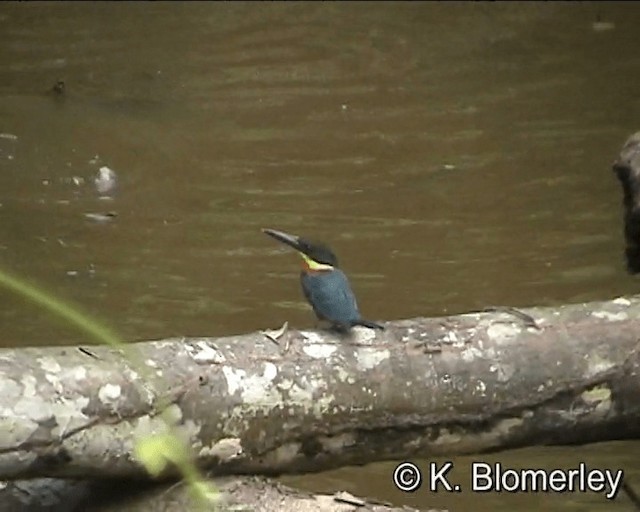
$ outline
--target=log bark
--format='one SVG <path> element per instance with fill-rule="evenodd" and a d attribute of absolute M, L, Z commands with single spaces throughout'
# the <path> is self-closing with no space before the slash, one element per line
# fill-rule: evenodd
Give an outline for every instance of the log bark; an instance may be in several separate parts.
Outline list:
<path fill-rule="evenodd" d="M 350 338 L 339 338 L 332 332 L 288 330 L 276 343 L 262 332 L 223 338 L 185 338 L 139 343 L 132 348 L 158 379 L 146 381 L 118 351 L 104 347 L 60 347 L 8 349 L 0 351 L 0 479 L 43 477 L 146 477 L 145 470 L 132 454 L 137 437 L 164 429 L 156 406 L 163 400 L 169 402 L 172 415 L 179 419 L 178 431 L 193 447 L 197 463 L 218 475 L 300 473 L 388 459 L 472 453 L 538 444 L 567 444 L 640 437 L 640 298 L 632 297 L 603 302 L 524 310 L 534 322 L 517 312 L 499 311 L 393 322 L 382 332 L 357 327 Z M 164 476 L 176 475 L 171 469 Z"/>

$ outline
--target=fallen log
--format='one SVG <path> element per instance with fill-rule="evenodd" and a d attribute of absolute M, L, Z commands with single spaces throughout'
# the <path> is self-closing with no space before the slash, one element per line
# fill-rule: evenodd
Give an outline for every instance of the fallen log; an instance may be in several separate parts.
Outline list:
<path fill-rule="evenodd" d="M 7 482 L 4 488 L 0 485 L 0 512 L 153 512 L 182 512 L 196 509 L 190 489 L 183 483 L 171 486 L 142 484 L 132 486 L 132 482 L 80 482 L 55 479 L 35 479 L 31 481 Z M 293 489 L 272 480 L 256 477 L 223 477 L 208 481 L 220 492 L 218 500 L 219 510 L 258 510 L 265 512 L 311 511 L 318 512 L 418 512 L 410 507 L 394 507 L 389 504 L 359 498 L 345 492 L 331 494 L 311 493 Z M 123 488 L 128 489 L 126 493 L 121 492 Z M 441 512 L 431 508 L 430 512 Z"/>
<path fill-rule="evenodd" d="M 0 512 L 78 512 L 87 510 L 89 504 L 97 498 L 106 484 L 96 481 L 95 482 L 45 478 L 39 478 L 28 480 L 20 480 L 0 482 Z"/>
<path fill-rule="evenodd" d="M 120 352 L 106 347 L 46 347 L 0 350 L 0 479 L 43 477 L 146 477 L 145 469 L 132 455 L 136 439 L 164 428 L 156 406 L 166 401 L 178 423 L 178 432 L 193 448 L 197 464 L 219 475 L 300 473 L 388 459 L 472 453 L 539 444 L 567 444 L 640 437 L 640 298 L 634 297 L 602 302 L 523 310 L 502 310 L 438 318 L 423 318 L 389 323 L 383 332 L 357 327 L 348 339 L 327 331 L 287 331 L 275 342 L 273 334 L 261 332 L 225 338 L 185 338 L 139 343 L 133 349 L 158 379 L 146 381 Z M 163 476 L 175 476 L 172 467 Z"/>

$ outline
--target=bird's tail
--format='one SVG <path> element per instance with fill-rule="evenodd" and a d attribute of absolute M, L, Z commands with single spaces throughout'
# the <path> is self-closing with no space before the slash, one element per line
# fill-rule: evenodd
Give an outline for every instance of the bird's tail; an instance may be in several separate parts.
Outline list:
<path fill-rule="evenodd" d="M 352 326 L 363 326 L 368 328 L 375 329 L 383 330 L 386 328 L 385 327 L 377 323 L 363 319 L 353 322 Z"/>

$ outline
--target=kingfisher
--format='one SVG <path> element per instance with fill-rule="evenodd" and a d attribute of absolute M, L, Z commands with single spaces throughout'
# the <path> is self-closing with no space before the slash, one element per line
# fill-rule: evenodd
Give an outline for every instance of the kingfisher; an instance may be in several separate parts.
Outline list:
<path fill-rule="evenodd" d="M 360 315 L 355 296 L 352 290 L 346 275 L 338 266 L 338 258 L 328 246 L 277 230 L 263 228 L 264 233 L 298 251 L 302 258 L 303 265 L 300 277 L 302 288 L 306 299 L 312 307 L 315 314 L 319 320 L 326 321 L 330 323 L 334 329 L 344 333 L 349 331 L 353 326 L 362 326 L 373 329 L 384 329 L 383 325 L 363 319 Z"/>

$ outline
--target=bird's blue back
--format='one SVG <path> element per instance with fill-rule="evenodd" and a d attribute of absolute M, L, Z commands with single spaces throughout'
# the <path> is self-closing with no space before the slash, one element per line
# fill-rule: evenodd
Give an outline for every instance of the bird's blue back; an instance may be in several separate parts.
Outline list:
<path fill-rule="evenodd" d="M 355 296 L 345 274 L 338 268 L 329 271 L 306 273 L 301 273 L 301 283 L 305 296 L 319 318 L 338 324 L 349 326 L 361 319 Z"/>

